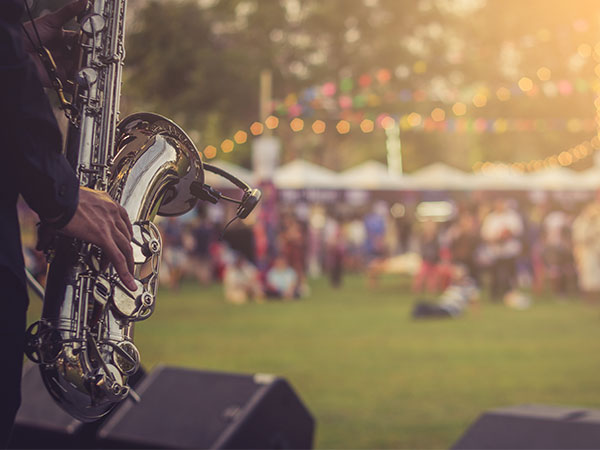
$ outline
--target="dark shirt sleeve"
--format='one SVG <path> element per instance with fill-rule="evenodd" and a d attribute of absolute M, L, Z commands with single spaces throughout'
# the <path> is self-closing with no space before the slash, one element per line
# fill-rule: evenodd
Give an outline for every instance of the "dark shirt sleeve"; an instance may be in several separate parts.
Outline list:
<path fill-rule="evenodd" d="M 23 48 L 23 38 L 20 20 L 23 10 L 22 2 L 18 0 L 1 0 L 0 7 L 0 138 L 0 150 L 2 157 L 0 172 L 3 176 L 12 181 L 31 208 L 39 215 L 41 220 L 56 221 L 64 226 L 74 214 L 78 203 L 79 184 L 73 170 L 61 152 L 62 142 L 60 132 L 49 103 L 37 74 L 35 65 Z"/>

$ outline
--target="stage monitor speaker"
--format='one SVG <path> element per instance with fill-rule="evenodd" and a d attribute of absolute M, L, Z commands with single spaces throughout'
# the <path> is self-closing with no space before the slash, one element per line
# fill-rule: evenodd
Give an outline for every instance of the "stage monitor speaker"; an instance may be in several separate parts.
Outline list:
<path fill-rule="evenodd" d="M 29 362 L 24 365 L 22 380 L 22 397 L 21 406 L 16 416 L 15 423 L 8 448 L 21 449 L 65 449 L 96 448 L 96 433 L 101 421 L 85 424 L 69 415 L 58 406 L 45 388 L 37 365 Z M 137 374 L 131 381 L 131 386 L 136 386 L 146 373 L 141 367 Z"/>
<path fill-rule="evenodd" d="M 570 407 L 539 405 L 523 405 L 496 409 L 483 413 L 469 428 L 465 433 L 453 446 L 453 450 L 484 449 L 595 449 L 600 448 L 600 410 Z"/>
<path fill-rule="evenodd" d="M 129 400 L 101 426 L 98 435 L 98 446 L 105 448 L 253 448 L 274 449 L 311 448 L 315 424 L 314 419 L 290 386 L 284 379 L 270 375 L 246 375 L 184 369 L 164 366 L 159 366 L 150 373 L 137 389 L 142 401 L 136 404 Z"/>

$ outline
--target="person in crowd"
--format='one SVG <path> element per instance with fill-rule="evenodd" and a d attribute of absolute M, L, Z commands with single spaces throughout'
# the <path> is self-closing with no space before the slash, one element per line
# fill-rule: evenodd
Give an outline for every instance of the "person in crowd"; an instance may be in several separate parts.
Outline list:
<path fill-rule="evenodd" d="M 346 257 L 345 257 L 348 269 L 356 272 L 360 271 L 364 266 L 364 253 L 367 235 L 364 222 L 360 216 L 356 215 L 345 224 L 343 231 L 346 244 Z"/>
<path fill-rule="evenodd" d="M 182 226 L 177 217 L 170 217 L 159 223 L 164 245 L 162 260 L 167 283 L 171 289 L 178 289 L 187 265 L 187 255 L 183 245 L 183 231 Z"/>
<path fill-rule="evenodd" d="M 366 232 L 366 251 L 369 261 L 385 258 L 387 256 L 387 252 L 385 240 L 386 234 L 386 219 L 387 209 L 384 202 L 376 202 L 372 211 L 365 216 L 364 221 Z"/>
<path fill-rule="evenodd" d="M 439 272 L 441 257 L 441 250 L 438 229 L 438 224 L 432 220 L 428 220 L 422 224 L 420 228 L 418 238 L 421 261 L 420 267 L 413 280 L 412 288 L 414 292 L 420 292 L 425 289 L 429 292 L 439 292 L 440 286 L 440 281 Z"/>
<path fill-rule="evenodd" d="M 189 258 L 190 272 L 199 284 L 208 284 L 212 279 L 213 272 L 212 263 L 210 256 L 210 243 L 217 239 L 217 232 L 204 215 L 199 215 L 195 220 L 190 223 L 190 233 L 193 238 L 193 247 L 190 252 Z"/>
<path fill-rule="evenodd" d="M 568 214 L 563 210 L 556 208 L 547 214 L 542 223 L 542 258 L 544 265 L 544 271 L 546 278 L 550 281 L 550 285 L 554 293 L 564 296 L 572 286 L 575 276 L 574 262 L 572 250 L 572 238 L 570 228 L 572 221 Z"/>
<path fill-rule="evenodd" d="M 228 244 L 231 249 L 242 254 L 245 258 L 255 264 L 256 264 L 255 254 L 254 230 L 247 223 L 241 220 L 236 220 L 227 229 L 223 236 L 223 240 Z"/>
<path fill-rule="evenodd" d="M 593 201 L 586 205 L 575 219 L 572 226 L 572 237 L 580 291 L 588 301 L 597 301 L 600 293 L 600 200 L 598 192 L 596 197 Z"/>
<path fill-rule="evenodd" d="M 300 222 L 293 215 L 288 215 L 282 219 L 283 226 L 280 233 L 280 251 L 296 273 L 298 278 L 298 292 L 300 292 L 305 285 L 306 281 L 306 252 L 307 244 L 306 233 Z"/>
<path fill-rule="evenodd" d="M 223 282 L 225 299 L 229 302 L 236 304 L 240 304 L 245 303 L 252 299 L 258 302 L 263 301 L 264 295 L 259 270 L 240 253 L 235 253 L 233 261 L 224 268 Z"/>
<path fill-rule="evenodd" d="M 548 201 L 541 201 L 533 204 L 528 212 L 527 219 L 527 227 L 526 227 L 523 241 L 528 243 L 528 252 L 531 274 L 531 279 L 533 291 L 539 294 L 545 289 L 545 266 L 543 256 L 543 221 L 548 212 Z"/>
<path fill-rule="evenodd" d="M 479 263 L 477 257 L 481 242 L 479 224 L 476 214 L 468 208 L 460 209 L 457 220 L 449 227 L 446 237 L 447 237 L 451 260 L 453 264 L 459 264 L 465 267 L 470 277 L 479 285 L 480 279 Z"/>
<path fill-rule="evenodd" d="M 484 217 L 481 228 L 481 237 L 485 245 L 486 258 L 488 258 L 491 275 L 491 286 L 490 291 L 492 300 L 500 301 L 505 294 L 516 287 L 517 259 L 522 250 L 521 236 L 524 229 L 521 217 L 510 205 L 506 198 L 498 198 L 494 203 L 494 208 Z"/>
<path fill-rule="evenodd" d="M 338 288 L 341 286 L 344 267 L 345 245 L 343 230 L 343 226 L 337 218 L 330 216 L 327 219 L 324 230 L 324 240 L 327 260 L 326 263 L 331 284 L 333 287 Z"/>
<path fill-rule="evenodd" d="M 423 299 L 417 300 L 412 311 L 412 317 L 416 319 L 435 318 L 455 318 L 464 314 L 468 308 L 478 309 L 479 305 L 480 290 L 472 277 L 469 276 L 469 270 L 463 265 L 457 264 L 453 266 L 453 278 L 451 283 L 441 294 L 437 300 Z"/>
<path fill-rule="evenodd" d="M 298 295 L 297 286 L 298 288 L 298 276 L 294 269 L 289 264 L 284 255 L 280 255 L 275 258 L 272 265 L 267 272 L 265 278 L 265 289 L 267 297 L 277 299 L 290 300 L 296 298 Z"/>
<path fill-rule="evenodd" d="M 324 268 L 324 257 L 325 253 L 324 238 L 324 228 L 327 220 L 324 209 L 321 205 L 314 205 L 310 211 L 308 223 L 307 250 L 307 271 L 310 276 L 314 278 L 321 276 Z"/>

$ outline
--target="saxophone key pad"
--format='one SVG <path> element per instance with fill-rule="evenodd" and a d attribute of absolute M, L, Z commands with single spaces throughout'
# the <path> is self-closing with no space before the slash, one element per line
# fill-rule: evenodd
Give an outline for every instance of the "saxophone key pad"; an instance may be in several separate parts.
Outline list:
<path fill-rule="evenodd" d="M 104 18 L 99 14 L 91 14 L 84 17 L 81 21 L 81 28 L 84 33 L 89 36 L 92 36 L 102 31 L 105 27 L 106 22 Z"/>

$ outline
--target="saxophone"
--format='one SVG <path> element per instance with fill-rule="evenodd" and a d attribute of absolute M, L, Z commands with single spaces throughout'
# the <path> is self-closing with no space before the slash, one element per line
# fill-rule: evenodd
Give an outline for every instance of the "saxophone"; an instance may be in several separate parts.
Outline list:
<path fill-rule="evenodd" d="M 132 242 L 137 289 L 131 292 L 120 281 L 112 267 L 103 268 L 100 249 L 91 244 L 62 236 L 56 236 L 49 252 L 49 266 L 41 320 L 29 326 L 26 352 L 29 358 L 38 364 L 45 386 L 58 405 L 78 420 L 89 422 L 100 418 L 129 396 L 137 396 L 128 383 L 140 366 L 140 354 L 133 342 L 134 323 L 149 318 L 155 308 L 162 243 L 159 231 L 152 221 L 156 215 L 174 216 L 190 211 L 199 197 L 191 191 L 202 191 L 204 176 L 203 163 L 195 146 L 183 130 L 170 120 L 153 113 L 135 113 L 118 123 L 119 105 L 124 49 L 126 0 L 90 0 L 80 20 L 78 71 L 74 81 L 75 89 L 66 113 L 70 120 L 66 153 L 78 176 L 82 186 L 105 191 L 127 211 L 134 230 Z"/>

